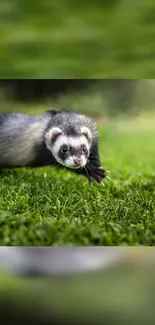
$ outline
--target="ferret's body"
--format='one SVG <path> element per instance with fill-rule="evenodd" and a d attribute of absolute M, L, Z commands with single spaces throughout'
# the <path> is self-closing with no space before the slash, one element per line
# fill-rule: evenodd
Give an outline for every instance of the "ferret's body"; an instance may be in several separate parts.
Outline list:
<path fill-rule="evenodd" d="M 34 167 L 39 167 L 47 165 L 57 165 L 60 167 L 66 167 L 88 177 L 89 181 L 96 179 L 99 183 L 105 176 L 105 171 L 100 168 L 100 161 L 98 151 L 98 135 L 95 123 L 89 117 L 64 111 L 60 112 L 53 111 L 49 111 L 40 116 L 32 116 L 24 114 L 19 114 L 11 113 L 5 114 L 0 114 L 0 168 Z"/>
<path fill-rule="evenodd" d="M 29 167 L 38 166 L 42 166 L 47 160 L 49 153 L 45 150 L 44 137 L 45 131 L 48 125 L 49 121 L 49 116 L 45 114 L 46 115 L 40 116 L 31 116 L 23 114 L 13 114 L 0 114 L 0 167 L 3 168 Z"/>

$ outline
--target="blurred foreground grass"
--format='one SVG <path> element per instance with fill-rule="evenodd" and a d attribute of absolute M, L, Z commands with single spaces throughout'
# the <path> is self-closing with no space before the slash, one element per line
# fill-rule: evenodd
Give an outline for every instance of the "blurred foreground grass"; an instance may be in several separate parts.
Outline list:
<path fill-rule="evenodd" d="M 155 260 L 152 248 L 132 248 L 126 252 L 126 256 L 119 265 L 107 269 L 102 271 L 91 272 L 84 275 L 64 277 L 38 278 L 34 279 L 18 277 L 12 275 L 8 273 L 0 273 L 0 294 L 1 318 L 5 322 L 8 320 L 17 324 L 24 321 L 24 324 L 38 324 L 49 323 L 59 321 L 64 323 L 64 321 L 81 323 L 83 321 L 93 324 L 102 324 L 107 322 L 113 324 L 121 323 L 126 324 L 136 323 L 141 324 L 146 323 L 153 324 L 155 313 L 154 315 L 155 284 L 154 273 L 155 269 L 154 262 Z"/>
<path fill-rule="evenodd" d="M 154 41 L 155 33 L 155 5 L 154 0 L 131 0 L 123 1 L 119 0 L 107 1 L 85 1 L 55 0 L 51 1 L 47 0 L 32 1 L 28 0 L 1 0 L 0 5 L 0 78 L 124 78 L 153 78 L 155 75 L 155 65 L 154 61 L 155 45 Z"/>

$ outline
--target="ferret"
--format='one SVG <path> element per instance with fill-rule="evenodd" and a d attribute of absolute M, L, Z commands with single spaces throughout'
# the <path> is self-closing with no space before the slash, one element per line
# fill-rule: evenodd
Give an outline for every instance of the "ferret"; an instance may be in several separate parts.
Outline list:
<path fill-rule="evenodd" d="M 34 167 L 39 167 L 51 165 L 67 168 L 76 173 L 86 176 L 91 184 L 94 180 L 101 184 L 106 175 L 106 170 L 101 167 L 98 146 L 98 133 L 96 123 L 88 116 L 69 112 L 65 110 L 60 111 L 50 110 L 39 116 L 33 116 L 20 113 L 0 113 L 0 169 L 5 168 Z"/>

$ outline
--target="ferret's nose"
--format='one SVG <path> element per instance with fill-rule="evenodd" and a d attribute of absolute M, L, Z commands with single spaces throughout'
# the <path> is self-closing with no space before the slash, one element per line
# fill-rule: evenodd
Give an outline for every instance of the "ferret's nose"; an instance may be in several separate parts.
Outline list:
<path fill-rule="evenodd" d="M 82 164 L 82 159 L 81 158 L 77 158 L 75 159 L 74 160 L 74 164 L 78 166 Z"/>

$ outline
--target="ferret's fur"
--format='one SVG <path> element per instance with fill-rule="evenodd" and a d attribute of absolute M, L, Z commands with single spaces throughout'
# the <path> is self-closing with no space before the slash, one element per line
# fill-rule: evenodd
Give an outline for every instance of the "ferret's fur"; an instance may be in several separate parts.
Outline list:
<path fill-rule="evenodd" d="M 57 165 L 60 167 L 66 167 L 88 177 L 89 181 L 95 180 L 100 183 L 105 176 L 105 170 L 100 168 L 100 160 L 98 152 L 98 134 L 96 124 L 90 117 L 65 111 L 48 111 L 40 116 L 32 116 L 24 114 L 12 113 L 0 113 L 0 168 L 34 167 L 39 167 L 47 165 Z M 73 163 L 78 160 L 81 162 L 78 166 Z M 68 150 L 66 154 L 63 150 Z"/>

